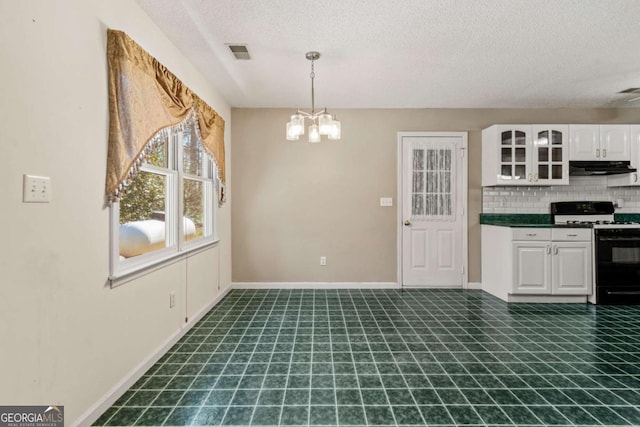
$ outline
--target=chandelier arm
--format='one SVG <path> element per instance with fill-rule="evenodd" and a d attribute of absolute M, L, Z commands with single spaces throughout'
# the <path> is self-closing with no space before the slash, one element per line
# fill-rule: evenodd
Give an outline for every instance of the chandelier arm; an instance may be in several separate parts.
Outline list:
<path fill-rule="evenodd" d="M 312 114 L 309 113 L 302 110 L 298 110 L 297 113 L 298 114 L 304 117 L 308 118 L 312 118 Z"/>

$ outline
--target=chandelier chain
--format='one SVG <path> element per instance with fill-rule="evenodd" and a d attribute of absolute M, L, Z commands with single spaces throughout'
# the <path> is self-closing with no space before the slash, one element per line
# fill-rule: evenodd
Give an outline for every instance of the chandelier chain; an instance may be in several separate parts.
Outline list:
<path fill-rule="evenodd" d="M 311 60 L 311 71 L 310 75 L 311 79 L 311 101 L 312 99 L 311 114 L 313 115 L 315 111 L 314 94 L 314 80 L 315 76 L 314 67 L 314 60 Z"/>

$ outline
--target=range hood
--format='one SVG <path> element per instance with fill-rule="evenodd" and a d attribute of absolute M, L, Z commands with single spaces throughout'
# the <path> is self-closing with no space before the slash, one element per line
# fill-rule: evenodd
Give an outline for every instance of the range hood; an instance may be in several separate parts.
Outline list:
<path fill-rule="evenodd" d="M 638 170 L 631 167 L 629 161 L 569 161 L 569 175 L 574 176 L 610 175 L 636 172 Z"/>

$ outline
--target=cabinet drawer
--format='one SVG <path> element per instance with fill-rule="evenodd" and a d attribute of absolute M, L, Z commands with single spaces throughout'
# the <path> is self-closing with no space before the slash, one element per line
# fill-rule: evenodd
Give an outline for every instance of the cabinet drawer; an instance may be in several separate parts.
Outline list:
<path fill-rule="evenodd" d="M 567 229 L 563 228 L 559 229 L 555 227 L 552 231 L 552 240 L 557 241 L 591 241 L 592 229 L 588 228 L 572 229 L 571 228 Z"/>
<path fill-rule="evenodd" d="M 530 241 L 551 240 L 551 228 L 513 228 L 513 240 L 526 241 Z"/>

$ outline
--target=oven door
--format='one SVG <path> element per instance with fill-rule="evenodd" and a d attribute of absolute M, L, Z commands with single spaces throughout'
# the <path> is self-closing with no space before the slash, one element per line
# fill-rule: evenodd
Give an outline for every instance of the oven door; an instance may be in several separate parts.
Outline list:
<path fill-rule="evenodd" d="M 613 229 L 595 229 L 596 277 L 597 304 L 640 304 L 640 228 L 615 228 Z"/>

